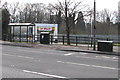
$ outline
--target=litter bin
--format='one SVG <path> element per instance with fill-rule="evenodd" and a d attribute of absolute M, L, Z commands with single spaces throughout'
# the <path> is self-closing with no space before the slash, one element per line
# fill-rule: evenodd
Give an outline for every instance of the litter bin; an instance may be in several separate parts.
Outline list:
<path fill-rule="evenodd" d="M 50 36 L 49 32 L 41 32 L 40 35 L 40 43 L 43 44 L 50 44 Z"/>
<path fill-rule="evenodd" d="M 111 52 L 113 52 L 113 41 L 98 41 L 98 51 Z"/>

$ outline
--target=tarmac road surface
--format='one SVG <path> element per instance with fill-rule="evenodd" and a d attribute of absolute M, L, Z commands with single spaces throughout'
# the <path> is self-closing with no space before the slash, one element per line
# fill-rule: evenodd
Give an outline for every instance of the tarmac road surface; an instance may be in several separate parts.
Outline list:
<path fill-rule="evenodd" d="M 5 78 L 118 78 L 118 69 L 119 71 L 118 64 L 118 57 L 113 55 L 91 54 L 89 53 L 77 52 L 68 52 L 56 50 L 46 48 L 42 49 L 38 48 L 31 48 L 23 47 L 11 46 L 3 45 L 2 50 L 2 77 Z"/>

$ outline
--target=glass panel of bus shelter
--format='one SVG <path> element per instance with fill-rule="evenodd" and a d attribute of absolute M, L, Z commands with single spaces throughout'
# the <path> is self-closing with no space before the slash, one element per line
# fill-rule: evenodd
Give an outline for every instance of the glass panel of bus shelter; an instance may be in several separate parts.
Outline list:
<path fill-rule="evenodd" d="M 14 41 L 19 41 L 20 39 L 20 35 L 19 37 L 20 33 L 20 27 L 16 26 L 14 26 Z"/>
<path fill-rule="evenodd" d="M 21 41 L 25 41 L 26 43 L 27 40 L 27 36 L 26 38 L 27 34 L 27 26 L 22 26 L 21 29 Z"/>

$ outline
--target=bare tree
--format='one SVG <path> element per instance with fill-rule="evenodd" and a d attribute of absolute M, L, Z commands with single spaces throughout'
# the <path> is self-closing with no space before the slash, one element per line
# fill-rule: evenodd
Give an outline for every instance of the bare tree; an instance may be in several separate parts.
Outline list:
<path fill-rule="evenodd" d="M 10 18 L 11 18 L 11 22 L 30 22 L 30 23 L 34 22 L 39 23 L 44 22 L 45 15 L 49 13 L 46 11 L 47 9 L 45 5 L 46 4 L 40 3 L 32 3 L 34 4 L 28 3 L 22 4 L 18 2 L 16 2 L 9 4 L 7 2 L 3 4 L 2 7 L 7 8 L 9 11 L 11 15 Z"/>
<path fill-rule="evenodd" d="M 97 13 L 97 21 L 101 22 L 106 23 L 106 19 L 109 17 L 111 22 L 114 22 L 116 17 L 116 12 L 115 11 L 111 11 L 107 9 L 103 9 L 105 10 L 99 11 Z"/>
<path fill-rule="evenodd" d="M 67 40 L 67 44 L 70 45 L 70 35 L 69 37 L 71 30 L 72 29 L 70 29 L 73 23 L 74 24 L 78 19 L 76 17 L 77 15 L 76 14 L 82 10 L 82 9 L 86 7 L 85 5 L 82 5 L 82 1 L 77 2 L 69 0 L 65 0 L 62 2 L 63 1 L 59 1 L 57 2 L 59 3 L 54 6 L 52 5 L 55 10 L 56 8 L 56 11 L 61 11 L 61 14 L 64 19 L 64 20 L 66 24 L 66 30 Z"/>
<path fill-rule="evenodd" d="M 20 3 L 18 2 L 14 2 L 10 4 L 9 5 L 9 9 L 11 16 L 11 22 L 18 22 L 18 17 L 17 19 L 18 15 L 17 17 L 19 8 Z"/>
<path fill-rule="evenodd" d="M 36 4 L 35 9 L 36 17 L 36 21 L 34 22 L 38 22 L 41 23 L 43 21 L 44 17 L 44 15 L 45 11 L 44 11 L 46 7 L 45 8 L 45 4 L 41 3 L 37 3 L 39 4 Z"/>
<path fill-rule="evenodd" d="M 46 9 L 44 4 L 42 3 L 36 3 L 32 4 L 28 3 L 23 5 L 25 6 L 22 13 L 22 14 L 24 18 L 24 22 L 34 22 L 39 23 L 43 22 L 44 17 Z"/>
<path fill-rule="evenodd" d="M 120 16 L 117 11 L 114 11 L 112 15 L 113 15 L 114 19 L 113 19 L 115 23 L 118 23 L 119 21 L 119 16 Z"/>

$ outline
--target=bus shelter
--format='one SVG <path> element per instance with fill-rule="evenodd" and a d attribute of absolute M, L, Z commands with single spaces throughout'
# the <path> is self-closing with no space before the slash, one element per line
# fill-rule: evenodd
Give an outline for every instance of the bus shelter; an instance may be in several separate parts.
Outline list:
<path fill-rule="evenodd" d="M 39 41 L 41 40 L 39 39 L 43 39 L 41 42 L 44 43 L 43 41 L 45 41 L 45 40 L 46 39 L 50 39 L 51 38 L 46 38 L 45 37 L 47 37 L 47 33 L 49 35 L 53 35 L 55 40 L 56 38 L 57 40 L 58 30 L 58 25 L 56 24 L 48 24 L 34 23 L 35 24 L 31 23 L 11 23 L 9 24 L 10 28 L 10 40 L 13 41 L 19 41 L 19 42 L 23 41 L 32 42 Z"/>
<path fill-rule="evenodd" d="M 20 41 L 25 41 L 29 42 L 30 40 L 30 38 L 34 38 L 33 36 L 35 35 L 34 31 L 35 33 L 34 29 L 35 31 L 35 26 L 34 28 L 35 24 L 29 23 L 11 23 L 9 24 L 10 32 L 10 38 L 9 36 L 11 42 L 12 41 L 17 41 L 22 42 Z M 33 40 L 35 39 L 31 39 Z"/>

